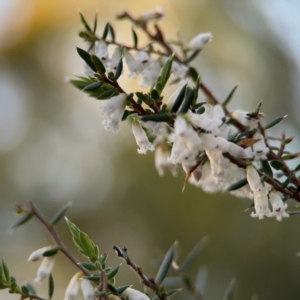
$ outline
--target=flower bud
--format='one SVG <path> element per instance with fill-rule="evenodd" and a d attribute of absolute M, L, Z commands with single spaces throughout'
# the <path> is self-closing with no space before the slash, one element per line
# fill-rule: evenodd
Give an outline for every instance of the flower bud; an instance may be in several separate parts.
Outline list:
<path fill-rule="evenodd" d="M 127 288 L 123 294 L 127 297 L 128 297 L 129 300 L 149 300 L 150 298 L 146 295 L 137 290 L 131 288 Z"/>
<path fill-rule="evenodd" d="M 37 272 L 37 276 L 34 280 L 36 281 L 34 282 L 40 283 L 51 273 L 53 268 L 54 264 L 55 261 L 53 256 L 49 256 L 51 257 L 44 257 L 40 266 Z"/>
<path fill-rule="evenodd" d="M 79 292 L 80 286 L 80 277 L 82 277 L 83 273 L 80 271 L 79 271 L 72 277 L 69 283 L 65 292 L 65 296 L 64 300 L 75 300 Z"/>
<path fill-rule="evenodd" d="M 192 39 L 189 44 L 189 48 L 193 50 L 202 50 L 205 45 L 210 42 L 211 42 L 213 37 L 211 33 L 201 33 Z"/>
<path fill-rule="evenodd" d="M 141 148 L 137 150 L 139 154 L 146 154 L 149 149 L 149 151 L 153 151 L 155 150 L 154 146 L 150 143 L 145 132 L 138 121 L 133 121 L 132 126 L 133 135 L 134 135 L 137 145 Z"/>
<path fill-rule="evenodd" d="M 43 253 L 47 250 L 51 248 L 53 246 L 46 246 L 48 247 L 44 247 L 37 250 L 32 253 L 31 254 L 28 259 L 28 261 L 34 261 L 32 262 L 36 261 L 41 260 L 39 259 L 43 258 Z"/>

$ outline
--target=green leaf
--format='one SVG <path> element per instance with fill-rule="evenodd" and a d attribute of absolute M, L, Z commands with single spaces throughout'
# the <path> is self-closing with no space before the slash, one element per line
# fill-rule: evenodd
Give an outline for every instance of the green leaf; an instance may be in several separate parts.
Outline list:
<path fill-rule="evenodd" d="M 288 116 L 286 115 L 282 117 L 279 117 L 275 119 L 268 124 L 264 127 L 265 130 L 270 128 L 276 125 L 280 122 L 285 118 Z"/>
<path fill-rule="evenodd" d="M 44 253 L 43 251 L 43 256 L 46 257 L 48 257 L 56 255 L 61 248 L 60 246 L 56 246 L 56 247 L 50 249 L 45 251 Z"/>
<path fill-rule="evenodd" d="M 223 297 L 223 300 L 233 300 L 234 298 L 235 288 L 236 284 L 236 280 L 234 279 L 232 279 L 228 287 L 227 288 Z"/>
<path fill-rule="evenodd" d="M 0 283 L 0 290 L 5 289 L 7 289 L 9 286 L 6 284 L 4 284 Z"/>
<path fill-rule="evenodd" d="M 189 63 L 197 57 L 200 52 L 200 50 L 196 50 L 187 58 L 186 62 Z"/>
<path fill-rule="evenodd" d="M 107 23 L 104 29 L 102 37 L 102 40 L 105 40 L 107 36 L 109 29 L 109 23 Z"/>
<path fill-rule="evenodd" d="M 21 291 L 22 291 L 25 296 L 26 294 L 26 296 L 30 294 L 30 292 L 27 286 L 25 285 L 21 287 Z"/>
<path fill-rule="evenodd" d="M 118 295 L 118 291 L 117 290 L 112 284 L 108 283 L 108 287 L 111 292 L 115 295 Z"/>
<path fill-rule="evenodd" d="M 93 29 L 93 33 L 95 34 L 97 29 L 97 24 L 98 14 L 98 12 L 95 16 Z"/>
<path fill-rule="evenodd" d="M 161 94 L 171 74 L 172 65 L 174 58 L 174 54 L 170 56 L 166 63 L 163 67 L 160 75 L 157 81 L 159 84 L 160 85 L 156 84 L 156 90 L 157 90 L 159 94 Z"/>
<path fill-rule="evenodd" d="M 195 289 L 198 294 L 203 295 L 206 285 L 207 273 L 207 269 L 205 268 L 200 268 L 198 271 L 197 276 L 195 282 Z"/>
<path fill-rule="evenodd" d="M 30 283 L 26 283 L 25 285 L 28 289 L 30 293 L 30 294 L 35 295 L 36 294 L 36 290 L 35 289 Z"/>
<path fill-rule="evenodd" d="M 160 101 L 160 97 L 158 92 L 156 91 L 158 90 L 152 89 L 151 94 L 151 96 L 153 99 L 154 100 L 157 102 L 158 101 Z"/>
<path fill-rule="evenodd" d="M 175 250 L 174 244 L 169 250 L 165 256 L 163 261 L 161 265 L 155 278 L 155 282 L 159 284 L 161 284 L 163 281 L 171 265 L 174 258 Z"/>
<path fill-rule="evenodd" d="M 195 112 L 198 114 L 203 114 L 205 111 L 205 107 L 201 106 L 203 107 L 201 107 Z"/>
<path fill-rule="evenodd" d="M 117 274 L 119 269 L 122 264 L 120 264 L 118 265 L 108 273 L 107 278 L 109 280 L 110 280 Z"/>
<path fill-rule="evenodd" d="M 146 115 L 141 117 L 141 120 L 145 122 L 149 121 L 158 122 L 169 122 L 173 120 L 173 117 L 169 114 L 152 114 L 150 115 Z"/>
<path fill-rule="evenodd" d="M 91 57 L 91 61 L 94 65 L 95 72 L 98 71 L 104 74 L 106 71 L 106 70 L 100 59 L 95 55 L 92 55 Z"/>
<path fill-rule="evenodd" d="M 238 86 L 237 84 L 231 91 L 222 104 L 223 107 L 226 107 L 228 103 L 229 103 L 233 96 Z"/>
<path fill-rule="evenodd" d="M 300 170 L 300 163 L 299 163 L 294 170 L 294 172 L 296 172 Z"/>
<path fill-rule="evenodd" d="M 189 271 L 192 266 L 194 266 L 199 257 L 199 255 L 203 248 L 206 243 L 207 243 L 208 239 L 207 236 L 206 238 L 202 238 L 194 247 L 188 255 L 182 264 L 181 263 L 180 270 L 183 272 Z"/>
<path fill-rule="evenodd" d="M 269 160 L 263 160 L 261 163 L 261 167 L 262 171 L 270 177 L 272 178 L 273 177 L 273 173 L 268 161 Z"/>
<path fill-rule="evenodd" d="M 277 170 L 281 170 L 284 166 L 284 163 L 280 162 L 282 161 L 276 160 L 272 160 L 270 163 L 273 168 Z"/>
<path fill-rule="evenodd" d="M 84 232 L 80 231 L 79 237 L 82 247 L 81 247 L 84 252 L 85 252 L 87 257 L 92 257 L 97 256 L 99 255 L 95 255 L 94 248 L 94 244 Z"/>
<path fill-rule="evenodd" d="M 108 23 L 108 28 L 111 35 L 112 41 L 116 40 L 115 39 L 115 35 L 113 27 Z"/>
<path fill-rule="evenodd" d="M 107 90 L 105 91 L 100 94 L 97 98 L 97 99 L 104 100 L 112 98 L 114 96 L 118 95 L 118 93 L 117 89 L 113 88 L 109 90 Z"/>
<path fill-rule="evenodd" d="M 293 171 L 281 185 L 282 188 L 284 189 L 288 186 L 291 181 L 291 180 L 294 175 Z"/>
<path fill-rule="evenodd" d="M 170 111 L 172 113 L 176 113 L 180 107 L 184 99 L 185 94 L 186 90 L 187 84 L 185 84 L 180 91 Z"/>
<path fill-rule="evenodd" d="M 69 202 L 61 208 L 54 216 L 51 220 L 50 223 L 52 225 L 53 225 L 57 223 L 62 219 L 60 218 L 63 218 L 67 210 L 71 207 L 73 203 L 71 202 Z"/>
<path fill-rule="evenodd" d="M 83 262 L 79 264 L 82 266 L 86 269 L 90 271 L 97 271 L 97 269 L 95 265 L 91 263 Z"/>
<path fill-rule="evenodd" d="M 98 273 L 97 275 L 89 276 L 85 276 L 82 278 L 90 280 L 91 281 L 95 281 L 99 282 L 100 280 L 100 276 Z"/>
<path fill-rule="evenodd" d="M 8 284 L 12 283 L 11 282 L 11 278 L 9 269 L 5 261 L 4 260 L 3 258 L 2 261 L 2 266 L 5 278 Z"/>
<path fill-rule="evenodd" d="M 114 76 L 116 81 L 117 80 L 118 80 L 121 74 L 122 74 L 123 68 L 123 63 L 122 58 L 121 58 L 118 64 L 115 76 Z"/>
<path fill-rule="evenodd" d="M 190 90 L 187 94 L 185 98 L 185 100 L 182 105 L 180 111 L 181 114 L 183 114 L 187 113 L 193 101 L 194 97 L 194 90 L 192 90 L 194 89 Z"/>
<path fill-rule="evenodd" d="M 49 299 L 52 299 L 52 297 L 54 293 L 55 286 L 54 284 L 54 280 L 52 275 L 50 272 L 49 278 L 48 291 Z"/>
<path fill-rule="evenodd" d="M 33 216 L 33 214 L 31 213 L 27 213 L 25 214 L 17 221 L 12 225 L 12 228 L 13 230 L 22 225 L 28 222 Z"/>
<path fill-rule="evenodd" d="M 83 88 L 83 91 L 87 92 L 96 90 L 101 87 L 102 83 L 103 82 L 96 82 L 92 83 L 88 85 Z"/>
<path fill-rule="evenodd" d="M 188 73 L 189 76 L 196 82 L 199 76 L 199 75 L 195 68 L 191 67 L 190 66 Z"/>
<path fill-rule="evenodd" d="M 133 42 L 134 46 L 132 47 L 137 48 L 138 42 L 138 38 L 136 33 L 133 27 L 131 28 L 132 30 Z"/>
<path fill-rule="evenodd" d="M 90 27 L 86 21 L 84 17 L 81 12 L 79 12 L 80 18 L 81 21 L 87 31 L 87 32 L 92 33 L 92 31 Z"/>
<path fill-rule="evenodd" d="M 166 296 L 169 297 L 180 291 L 182 289 L 171 289 L 173 290 L 166 291 Z M 152 300 L 159 300 L 159 298 L 160 297 L 156 296 L 152 298 L 150 299 Z"/>
<path fill-rule="evenodd" d="M 129 285 L 125 285 L 125 286 L 118 287 L 117 290 L 118 295 L 120 295 L 129 287 L 131 287 Z"/>
<path fill-rule="evenodd" d="M 95 73 L 97 70 L 93 62 L 92 63 L 91 55 L 87 52 L 84 50 L 80 48 L 76 47 L 77 51 L 79 55 L 87 64 Z"/>
<path fill-rule="evenodd" d="M 199 89 L 201 80 L 200 79 L 200 75 L 199 75 L 195 83 L 194 92 L 194 98 L 193 105 L 195 105 L 197 101 L 198 97 Z"/>

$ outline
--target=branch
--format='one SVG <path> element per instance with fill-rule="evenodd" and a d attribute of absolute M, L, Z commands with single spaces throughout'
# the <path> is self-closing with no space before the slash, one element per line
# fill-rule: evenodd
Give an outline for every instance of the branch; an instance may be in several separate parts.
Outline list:
<path fill-rule="evenodd" d="M 56 244 L 60 247 L 60 251 L 78 268 L 87 276 L 90 276 L 91 274 L 89 271 L 79 264 L 79 262 L 68 250 L 61 240 L 51 224 L 50 224 L 40 212 L 32 201 L 29 201 L 31 212 L 44 226 L 52 237 Z"/>
<path fill-rule="evenodd" d="M 159 299 L 161 300 L 165 300 L 166 296 L 162 293 L 159 290 L 159 286 L 155 281 L 153 278 L 148 277 L 143 273 L 142 269 L 131 260 L 128 255 L 126 247 L 121 248 L 117 246 L 113 246 L 113 248 L 116 252 L 119 257 L 123 258 L 130 267 L 134 270 L 141 280 L 144 285 L 148 287 L 155 292 Z"/>

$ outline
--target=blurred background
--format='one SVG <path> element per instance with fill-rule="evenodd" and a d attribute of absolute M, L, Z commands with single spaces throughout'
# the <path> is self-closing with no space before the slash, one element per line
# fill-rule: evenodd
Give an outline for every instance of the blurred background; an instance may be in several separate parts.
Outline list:
<path fill-rule="evenodd" d="M 220 299 L 232 277 L 237 279 L 236 299 L 249 299 L 255 294 L 261 299 L 300 299 L 299 277 L 300 273 L 300 259 L 295 255 L 300 249 L 300 217 L 292 217 L 280 223 L 272 219 L 260 221 L 251 218 L 246 210 L 250 201 L 223 194 L 209 195 L 190 185 L 181 193 L 184 175 L 181 171 L 177 179 L 168 174 L 161 179 L 154 168 L 154 154 L 137 155 L 135 142 L 128 124 L 122 124 L 120 132 L 115 135 L 104 130 L 97 102 L 72 87 L 65 79 L 82 72 L 82 62 L 76 53 L 75 46 L 84 47 L 77 34 L 81 27 L 77 11 L 78 7 L 91 23 L 98 8 L 98 33 L 102 34 L 103 27 L 108 20 L 114 26 L 118 41 L 131 41 L 130 23 L 115 21 L 115 15 L 125 9 L 136 15 L 160 5 L 168 12 L 161 26 L 169 39 L 174 39 L 179 31 L 186 43 L 200 32 L 212 32 L 214 38 L 193 64 L 199 69 L 203 79 L 220 100 L 224 99 L 236 83 L 241 83 L 230 107 L 251 111 L 262 98 L 265 123 L 279 116 L 290 115 L 272 131 L 277 137 L 284 128 L 288 136 L 296 136 L 289 150 L 299 151 L 300 71 L 300 3 L 296 0 L 251 1 L 243 2 L 235 0 L 154 0 L 150 1 L 56 0 L 0 0 L 0 235 L 0 255 L 4 257 L 19 283 L 33 282 L 39 264 L 26 261 L 31 252 L 52 242 L 45 230 L 34 219 L 11 234 L 10 227 L 18 219 L 14 214 L 14 205 L 32 199 L 48 219 L 65 203 L 74 201 L 67 216 L 93 239 L 102 252 L 110 251 L 108 264 L 114 266 L 120 262 L 112 250 L 113 245 L 126 246 L 132 259 L 142 267 L 146 274 L 156 276 L 157 262 L 175 241 L 179 241 L 179 264 L 202 236 L 210 236 L 210 242 L 203 250 L 191 273 L 196 274 L 198 267 L 205 266 L 209 272 L 204 296 L 208 299 Z M 62 299 L 65 288 L 76 269 L 59 254 L 53 273 L 56 285 L 55 299 Z M 135 289 L 142 289 L 136 276 L 124 264 L 116 278 L 121 285 L 134 283 Z M 56 227 L 60 235 L 72 252 L 79 258 L 79 254 L 73 245 L 66 225 L 62 222 Z M 135 89 L 134 82 L 123 76 L 122 83 L 128 92 Z M 34 284 L 43 295 L 47 296 L 47 281 L 40 286 Z M 19 299 L 0 290 L 0 299 Z M 173 299 L 190 299 L 188 295 L 181 293 Z M 175 88 L 167 87 L 166 98 Z M 294 208 L 294 201 L 289 201 L 289 210 Z"/>

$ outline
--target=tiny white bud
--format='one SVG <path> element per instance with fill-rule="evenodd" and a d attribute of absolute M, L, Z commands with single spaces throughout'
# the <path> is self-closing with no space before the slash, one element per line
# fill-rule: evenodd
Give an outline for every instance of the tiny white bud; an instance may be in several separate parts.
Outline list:
<path fill-rule="evenodd" d="M 189 44 L 189 48 L 193 50 L 202 50 L 205 45 L 210 42 L 211 42 L 213 37 L 211 33 L 201 33 L 192 39 Z"/>
<path fill-rule="evenodd" d="M 53 246 L 49 246 L 45 247 L 38 249 L 32 253 L 30 255 L 28 259 L 28 261 L 34 261 L 32 262 L 36 261 L 41 260 L 39 259 L 43 258 L 43 253 L 47 250 L 51 249 L 52 247 Z"/>
<path fill-rule="evenodd" d="M 163 8 L 159 7 L 158 7 L 154 10 L 152 10 L 144 12 L 141 16 L 141 20 L 146 21 L 144 22 L 157 21 L 164 18 L 165 16 L 165 12 Z"/>

